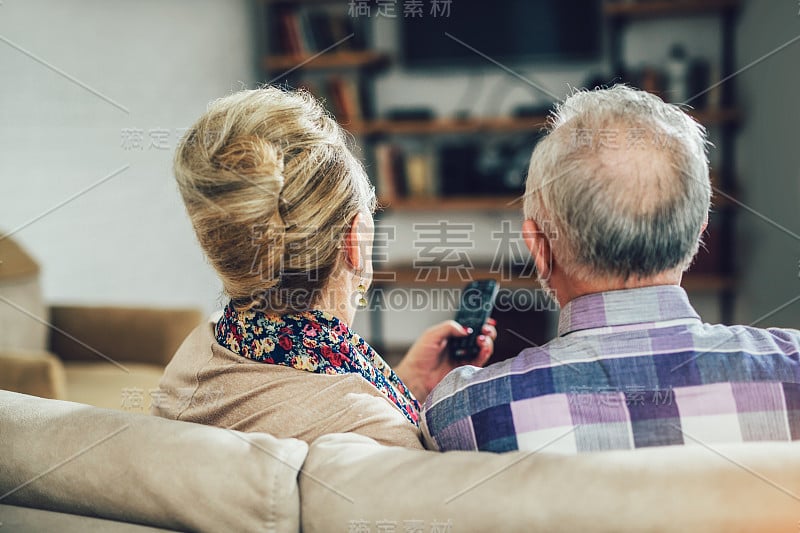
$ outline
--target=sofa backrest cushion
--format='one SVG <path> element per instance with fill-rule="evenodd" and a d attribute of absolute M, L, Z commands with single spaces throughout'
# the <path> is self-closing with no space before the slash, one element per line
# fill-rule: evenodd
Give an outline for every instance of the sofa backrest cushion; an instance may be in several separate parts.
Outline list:
<path fill-rule="evenodd" d="M 0 503 L 26 506 L 132 522 L 172 529 L 198 531 L 296 531 L 299 527 L 299 497 L 297 479 L 308 449 L 307 443 L 293 439 L 278 439 L 266 434 L 249 434 L 149 416 L 102 409 L 63 401 L 49 400 L 0 390 Z"/>
<path fill-rule="evenodd" d="M 184 339 L 202 321 L 202 314 L 198 309 L 186 308 L 169 309 L 105 306 L 53 305 L 50 309 L 51 322 L 55 326 L 49 330 L 49 349 L 65 361 L 102 361 L 97 352 L 119 362 L 135 362 L 166 366 Z"/>
<path fill-rule="evenodd" d="M 19 354 L 29 353 L 33 354 L 40 353 L 46 349 L 47 335 L 48 310 L 44 303 L 40 282 L 38 265 L 31 255 L 10 237 L 0 238 L 0 333 L 0 349 L 14 349 Z M 0 229 L 0 235 L 4 230 Z"/>
<path fill-rule="evenodd" d="M 300 478 L 302 530 L 306 533 L 337 531 L 530 531 L 566 532 L 583 531 L 633 532 L 652 531 L 792 531 L 800 517 L 800 443 L 754 443 L 720 446 L 679 446 L 565 456 L 545 453 L 517 452 L 498 454 L 483 452 L 448 452 L 443 454 L 381 446 L 365 436 L 351 434 L 325 435 L 312 443 Z"/>

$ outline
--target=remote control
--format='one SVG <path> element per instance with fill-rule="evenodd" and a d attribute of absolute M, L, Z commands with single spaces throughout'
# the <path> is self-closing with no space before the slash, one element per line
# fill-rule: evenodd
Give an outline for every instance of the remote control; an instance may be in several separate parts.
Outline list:
<path fill-rule="evenodd" d="M 464 337 L 452 337 L 448 340 L 451 355 L 454 359 L 467 360 L 474 359 L 478 354 L 480 350 L 476 340 L 481 333 L 483 327 L 490 316 L 494 306 L 494 301 L 498 291 L 498 286 L 496 281 L 492 279 L 484 279 L 470 282 L 462 292 L 460 306 L 454 319 L 465 327 L 473 329 L 472 333 Z"/>

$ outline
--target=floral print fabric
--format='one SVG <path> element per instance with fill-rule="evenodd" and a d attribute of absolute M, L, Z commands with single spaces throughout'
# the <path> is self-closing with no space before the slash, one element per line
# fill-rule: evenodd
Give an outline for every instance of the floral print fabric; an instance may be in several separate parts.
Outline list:
<path fill-rule="evenodd" d="M 215 336 L 218 343 L 241 356 L 264 363 L 282 365 L 314 373 L 327 374 L 358 373 L 397 406 L 411 423 L 419 425 L 419 404 L 410 391 L 390 367 L 364 339 L 350 330 L 346 324 L 331 314 L 318 310 L 311 310 L 281 315 L 254 311 L 237 311 L 230 302 L 225 308 L 222 318 L 216 323 Z"/>

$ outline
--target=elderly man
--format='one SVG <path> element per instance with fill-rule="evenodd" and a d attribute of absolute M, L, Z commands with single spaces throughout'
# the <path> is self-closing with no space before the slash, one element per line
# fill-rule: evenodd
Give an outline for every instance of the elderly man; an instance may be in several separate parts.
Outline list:
<path fill-rule="evenodd" d="M 667 445 L 800 439 L 800 331 L 704 324 L 679 283 L 697 251 L 707 221 L 711 192 L 704 128 L 681 110 L 648 93 L 617 85 L 610 89 L 576 92 L 554 112 L 549 134 L 538 144 L 531 157 L 524 207 L 523 236 L 536 264 L 540 281 L 561 306 L 557 338 L 540 347 L 530 347 L 512 359 L 481 369 L 469 365 L 452 371 L 428 397 L 423 414 L 423 430 L 428 446 L 442 450 L 471 449 L 494 451 L 537 450 L 567 453 Z"/>

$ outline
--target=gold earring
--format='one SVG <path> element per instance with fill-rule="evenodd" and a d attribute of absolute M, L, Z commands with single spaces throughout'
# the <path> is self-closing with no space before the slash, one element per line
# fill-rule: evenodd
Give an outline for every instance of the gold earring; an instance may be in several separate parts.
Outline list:
<path fill-rule="evenodd" d="M 367 290 L 364 279 L 359 275 L 361 278 L 360 282 L 356 288 L 356 292 L 358 296 L 357 304 L 359 308 L 367 307 L 368 303 L 365 297 L 365 294 Z"/>

